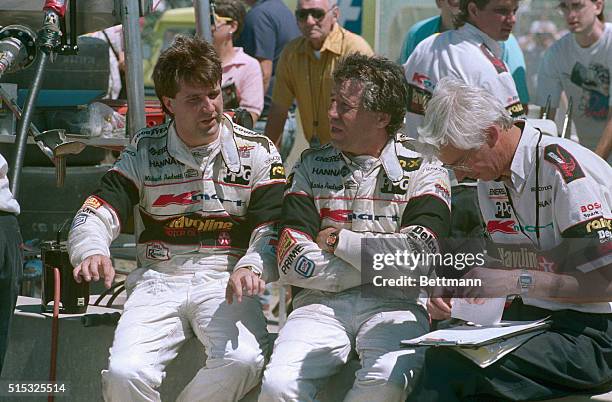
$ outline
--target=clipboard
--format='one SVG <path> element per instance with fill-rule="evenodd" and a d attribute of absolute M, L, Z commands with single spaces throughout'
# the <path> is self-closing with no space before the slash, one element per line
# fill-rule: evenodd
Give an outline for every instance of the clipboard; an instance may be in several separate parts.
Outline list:
<path fill-rule="evenodd" d="M 540 331 L 550 326 L 549 316 L 542 319 L 533 321 L 503 321 L 498 324 L 485 326 L 480 326 L 472 324 L 467 324 L 435 331 L 426 334 L 416 338 L 400 341 L 402 347 L 426 346 L 445 347 L 477 348 L 509 339 L 513 337 L 535 331 Z"/>

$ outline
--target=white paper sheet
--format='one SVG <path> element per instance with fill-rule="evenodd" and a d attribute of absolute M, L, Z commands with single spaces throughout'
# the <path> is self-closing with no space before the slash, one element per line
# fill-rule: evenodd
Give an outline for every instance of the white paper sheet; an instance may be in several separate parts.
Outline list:
<path fill-rule="evenodd" d="M 474 323 L 480 325 L 491 325 L 499 323 L 501 320 L 505 304 L 506 298 L 488 298 L 484 299 L 481 299 L 482 304 L 476 304 L 468 302 L 474 299 L 451 299 L 451 317 Z"/>

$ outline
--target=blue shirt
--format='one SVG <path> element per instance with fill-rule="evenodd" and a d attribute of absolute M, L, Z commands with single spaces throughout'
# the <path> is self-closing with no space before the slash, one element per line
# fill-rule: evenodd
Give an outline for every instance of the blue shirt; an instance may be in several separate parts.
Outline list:
<path fill-rule="evenodd" d="M 270 104 L 276 66 L 277 62 L 286 43 L 299 36 L 300 32 L 294 15 L 284 3 L 282 0 L 260 0 L 250 9 L 245 18 L 244 23 L 244 28 L 240 36 L 235 42 L 235 46 L 242 47 L 247 54 L 258 59 L 265 59 L 272 60 L 273 64 L 272 79 L 271 78 L 269 89 L 265 95 L 263 116 L 267 115 L 267 111 Z"/>
<path fill-rule="evenodd" d="M 525 60 L 521 49 L 514 35 L 511 34 L 507 41 L 503 42 L 499 42 L 502 52 L 502 59 L 509 69 L 512 75 L 521 103 L 528 104 L 529 100 L 526 73 Z M 404 39 L 401 49 L 399 63 L 404 64 L 412 53 L 418 44 L 426 38 L 440 32 L 441 28 L 441 16 L 436 16 L 418 22 L 411 27 Z"/>

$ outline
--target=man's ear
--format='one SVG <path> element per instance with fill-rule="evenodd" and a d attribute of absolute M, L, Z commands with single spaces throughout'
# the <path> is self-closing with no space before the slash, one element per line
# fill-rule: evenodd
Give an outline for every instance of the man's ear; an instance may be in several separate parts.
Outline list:
<path fill-rule="evenodd" d="M 486 138 L 486 142 L 489 147 L 489 148 L 493 148 L 498 141 L 499 141 L 501 133 L 501 129 L 496 125 L 493 125 L 488 128 L 485 131 Z"/>
<path fill-rule="evenodd" d="M 162 98 L 163 104 L 168 111 L 170 111 L 170 113 L 174 114 L 173 106 L 174 100 L 166 96 L 162 96 Z"/>
<path fill-rule="evenodd" d="M 340 12 L 339 7 L 340 6 L 336 5 L 331 12 L 334 19 L 334 22 L 336 22 L 339 20 Z"/>
<path fill-rule="evenodd" d="M 604 2 L 603 0 L 599 0 L 599 1 L 594 2 L 596 8 L 597 14 L 598 15 L 602 13 L 603 13 L 604 6 Z"/>
<path fill-rule="evenodd" d="M 480 11 L 477 6 L 475 2 L 470 2 L 467 6 L 468 16 L 472 18 L 477 16 L 479 11 Z"/>
<path fill-rule="evenodd" d="M 381 128 L 385 128 L 390 122 L 391 116 L 389 113 L 385 113 L 379 112 L 377 118 L 377 127 Z"/>

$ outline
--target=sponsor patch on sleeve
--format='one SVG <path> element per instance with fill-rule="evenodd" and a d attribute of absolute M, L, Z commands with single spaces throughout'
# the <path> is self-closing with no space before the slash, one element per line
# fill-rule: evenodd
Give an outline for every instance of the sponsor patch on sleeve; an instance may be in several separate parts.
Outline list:
<path fill-rule="evenodd" d="M 408 86 L 408 111 L 420 115 L 424 115 L 427 104 L 432 97 L 432 93 L 426 90 L 410 84 Z"/>
<path fill-rule="evenodd" d="M 72 224 L 71 229 L 75 229 L 75 228 L 80 226 L 86 222 L 89 215 L 90 214 L 86 213 L 80 212 L 82 213 L 77 214 L 74 219 Z"/>
<path fill-rule="evenodd" d="M 303 277 L 308 278 L 312 276 L 314 272 L 315 265 L 314 261 L 304 256 L 300 256 L 297 261 L 294 268 L 297 273 Z"/>
<path fill-rule="evenodd" d="M 86 208 L 87 207 L 95 209 L 99 209 L 102 205 L 102 201 L 96 197 L 95 196 L 91 196 L 87 198 L 83 204 L 82 208 Z"/>
<path fill-rule="evenodd" d="M 298 242 L 293 238 L 288 230 L 284 230 L 278 240 L 277 251 L 277 255 L 279 259 L 282 259 L 295 244 Z"/>
<path fill-rule="evenodd" d="M 285 190 L 289 190 L 292 187 L 294 176 L 295 173 L 293 171 L 292 174 L 291 172 L 287 178 L 285 189 Z"/>
<path fill-rule="evenodd" d="M 273 163 L 271 164 L 270 173 L 270 178 L 273 179 L 284 179 L 285 177 L 285 169 L 282 163 Z"/>
<path fill-rule="evenodd" d="M 525 114 L 525 112 L 523 106 L 520 102 L 517 102 L 505 107 L 513 118 L 521 116 Z"/>
<path fill-rule="evenodd" d="M 566 150 L 558 144 L 552 144 L 544 147 L 544 154 L 545 160 L 553 164 L 555 167 L 561 174 L 566 183 L 570 183 L 575 180 L 586 177 L 577 160 Z"/>

